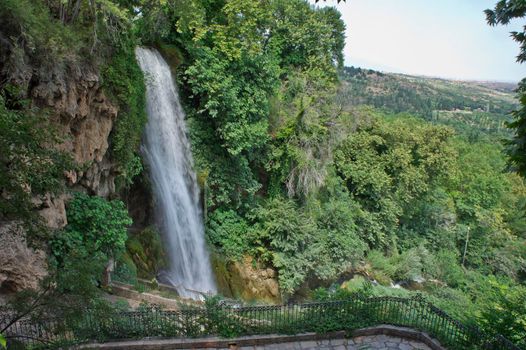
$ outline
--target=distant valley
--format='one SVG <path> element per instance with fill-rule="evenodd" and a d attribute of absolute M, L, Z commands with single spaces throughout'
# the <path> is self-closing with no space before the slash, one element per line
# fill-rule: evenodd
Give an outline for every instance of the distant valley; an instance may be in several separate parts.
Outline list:
<path fill-rule="evenodd" d="M 436 123 L 450 125 L 459 132 L 472 134 L 473 132 L 505 136 L 509 135 L 509 131 L 504 124 L 511 119 L 510 112 L 519 105 L 514 92 L 517 85 L 512 83 L 483 81 L 461 81 L 438 78 L 415 76 L 393 73 L 387 73 L 366 69 L 346 66 L 341 74 L 340 103 L 347 107 L 362 105 L 370 105 L 390 113 L 408 113 Z"/>

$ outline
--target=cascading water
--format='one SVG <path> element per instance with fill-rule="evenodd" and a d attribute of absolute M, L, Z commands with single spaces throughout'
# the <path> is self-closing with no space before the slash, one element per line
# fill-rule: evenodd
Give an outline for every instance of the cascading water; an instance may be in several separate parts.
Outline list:
<path fill-rule="evenodd" d="M 199 190 L 196 180 L 190 146 L 186 133 L 185 116 L 179 101 L 179 96 L 169 66 L 158 52 L 152 49 L 136 48 L 136 56 L 140 67 L 145 74 L 148 120 L 145 131 L 145 138 L 142 149 L 148 163 L 156 202 L 157 215 L 160 227 L 165 237 L 170 265 L 165 277 L 178 291 L 181 296 L 200 299 L 202 295 L 193 291 L 215 293 L 216 289 L 204 240 L 204 229 L 199 201 Z"/>

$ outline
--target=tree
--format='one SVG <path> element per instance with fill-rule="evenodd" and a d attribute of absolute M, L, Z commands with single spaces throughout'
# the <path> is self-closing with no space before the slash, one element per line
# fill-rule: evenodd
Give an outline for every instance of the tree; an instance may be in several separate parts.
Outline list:
<path fill-rule="evenodd" d="M 97 286 L 108 259 L 116 256 L 124 250 L 127 233 L 126 227 L 132 223 L 123 202 L 117 200 L 109 201 L 99 197 L 92 197 L 78 192 L 69 204 L 67 214 L 68 224 L 64 230 L 56 232 L 50 243 L 52 258 L 49 265 L 49 275 L 41 281 L 39 289 L 33 290 L 25 290 L 16 294 L 15 298 L 6 306 L 8 318 L 1 321 L 0 334 L 6 334 L 6 339 L 15 339 L 21 336 L 17 332 L 16 324 L 21 320 L 29 319 L 36 323 L 52 315 L 63 322 L 63 326 L 73 324 L 82 318 L 86 308 L 107 310 L 105 303 L 99 298 L 101 291 Z M 36 338 L 39 341 L 48 341 Z"/>
<path fill-rule="evenodd" d="M 526 78 L 519 83 L 517 92 L 521 107 L 512 113 L 514 120 L 508 126 L 516 131 L 512 140 L 508 142 L 508 154 L 512 165 L 522 176 L 526 176 Z M 489 9 L 485 10 L 486 17 L 488 24 L 492 26 L 500 25 L 505 25 L 515 18 L 523 18 L 526 14 L 526 2 L 522 0 L 501 0 L 495 6 L 493 10 Z M 524 26 L 522 32 L 511 32 L 512 38 L 520 44 L 520 51 L 517 57 L 517 62 L 522 63 L 526 60 L 526 26 Z"/>
<path fill-rule="evenodd" d="M 58 348 L 50 336 L 51 332 L 61 333 L 81 322 L 85 322 L 86 308 L 95 313 L 112 311 L 107 302 L 101 298 L 101 290 L 96 285 L 94 276 L 100 272 L 100 268 L 104 265 L 104 261 L 98 257 L 68 257 L 68 261 L 62 268 L 51 267 L 49 275 L 41 282 L 38 290 L 27 289 L 15 294 L 3 308 L 1 317 L 0 330 L 0 335 L 3 334 L 8 342 L 15 342 L 20 339 L 30 339 L 38 343 L 44 348 Z M 44 332 L 35 332 L 31 334 L 20 334 L 19 322 L 29 322 L 36 325 L 50 320 L 51 317 L 58 321 L 52 327 Z"/>
<path fill-rule="evenodd" d="M 26 109 L 22 106 L 28 102 L 13 98 L 13 88 L 0 91 L 0 163 L 0 186 L 2 194 L 0 202 L 0 219 L 21 219 L 32 228 L 39 220 L 34 213 L 31 201 L 32 196 L 39 195 L 50 192 L 55 193 L 61 191 L 63 186 L 60 180 L 65 170 L 73 166 L 69 156 L 49 146 L 50 141 L 59 144 L 60 140 L 55 130 L 49 122 L 43 112 L 37 109 Z"/>
<path fill-rule="evenodd" d="M 127 234 L 126 227 L 133 223 L 129 216 L 123 202 L 117 200 L 107 201 L 99 197 L 92 197 L 78 192 L 69 204 L 67 214 L 68 224 L 63 232 L 59 232 L 51 242 L 52 251 L 61 266 L 65 264 L 71 256 L 82 258 L 100 256 L 107 259 L 114 257 L 124 250 Z"/>
<path fill-rule="evenodd" d="M 373 247 L 385 247 L 390 243 L 402 215 L 434 187 L 435 183 L 447 177 L 456 156 L 456 152 L 451 145 L 452 130 L 442 126 L 434 126 L 413 118 L 399 118 L 392 121 L 377 119 L 367 125 L 361 126 L 355 133 L 351 133 L 335 150 L 334 161 L 336 172 L 342 178 L 352 197 L 360 204 L 362 211 L 360 226 L 363 230 L 362 237 Z"/>
<path fill-rule="evenodd" d="M 479 320 L 486 331 L 491 334 L 500 334 L 511 340 L 520 348 L 526 344 L 526 287 L 519 285 L 510 285 L 500 282 L 493 277 L 487 280 L 490 287 L 488 295 L 485 297 L 488 299 L 484 306 L 480 315 Z"/>

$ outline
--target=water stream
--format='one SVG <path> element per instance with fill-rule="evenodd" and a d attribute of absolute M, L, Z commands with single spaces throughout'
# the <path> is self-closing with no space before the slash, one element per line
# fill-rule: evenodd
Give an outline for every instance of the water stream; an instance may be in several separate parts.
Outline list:
<path fill-rule="evenodd" d="M 204 229 L 199 201 L 199 189 L 196 179 L 189 141 L 186 134 L 185 115 L 179 100 L 178 92 L 168 64 L 156 50 L 145 48 L 136 48 L 136 56 L 139 64 L 145 75 L 148 121 L 146 127 L 142 151 L 149 166 L 150 174 L 156 205 L 156 214 L 159 227 L 165 238 L 170 265 L 163 278 L 176 287 L 181 296 L 197 299 L 202 299 L 201 293 L 216 293 L 216 288 L 204 239 Z"/>

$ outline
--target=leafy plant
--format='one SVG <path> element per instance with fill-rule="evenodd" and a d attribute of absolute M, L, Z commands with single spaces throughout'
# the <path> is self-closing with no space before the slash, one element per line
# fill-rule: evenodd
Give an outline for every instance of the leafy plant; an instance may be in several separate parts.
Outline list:
<path fill-rule="evenodd" d="M 23 219 L 26 223 L 37 222 L 38 218 L 34 215 L 31 197 L 47 193 L 59 193 L 63 188 L 62 180 L 63 172 L 73 167 L 71 159 L 68 155 L 50 146 L 50 142 L 60 143 L 60 139 L 54 127 L 49 122 L 44 111 L 27 108 L 27 101 L 20 101 L 14 96 L 15 92 L 8 90 L 0 91 L 0 128 L 2 132 L 0 136 L 0 186 L 3 190 L 4 199 L 0 201 L 0 215 L 6 218 L 15 219 Z"/>
<path fill-rule="evenodd" d="M 480 320 L 484 326 L 485 330 L 493 334 L 500 334 L 510 339 L 519 346 L 526 346 L 526 288 L 523 286 L 511 286 L 504 283 L 500 283 L 495 279 L 489 279 L 488 281 L 492 287 L 492 294 L 488 297 L 489 301 L 483 305 Z"/>
<path fill-rule="evenodd" d="M 508 144 L 508 153 L 511 163 L 523 177 L 526 175 L 526 145 L 525 141 L 526 135 L 525 131 L 526 119 L 526 81 L 524 78 L 519 84 L 517 91 L 518 98 L 520 103 L 520 108 L 516 109 L 512 114 L 514 119 L 508 126 L 514 130 L 514 137 Z M 485 9 L 487 23 L 492 26 L 508 24 L 512 19 L 523 19 L 526 15 L 526 4 L 519 0 L 501 0 L 496 3 L 494 9 Z M 526 28 L 523 27 L 523 32 L 510 32 L 514 40 L 520 44 L 520 50 L 517 56 L 517 62 L 522 63 L 526 61 Z"/>
<path fill-rule="evenodd" d="M 207 231 L 206 233 L 208 238 L 211 243 L 221 248 L 227 257 L 234 260 L 239 259 L 249 250 L 249 235 L 250 228 L 248 222 L 238 215 L 235 211 L 231 210 L 224 212 L 221 210 L 215 210 L 208 218 Z"/>
<path fill-rule="evenodd" d="M 73 199 L 69 203 L 67 212 L 68 224 L 64 230 L 58 233 L 51 242 L 51 246 L 53 254 L 59 262 L 64 260 L 69 255 L 73 255 L 86 258 L 95 255 L 100 254 L 106 258 L 115 257 L 124 250 L 127 236 L 127 226 L 131 225 L 132 221 L 129 217 L 124 203 L 118 200 L 107 201 L 99 197 L 91 197 L 82 193 L 76 193 Z"/>
<path fill-rule="evenodd" d="M 143 168 L 138 152 L 141 141 L 142 131 L 147 120 L 145 105 L 145 84 L 143 75 L 136 61 L 134 51 L 136 43 L 132 38 L 124 37 L 122 42 L 115 48 L 115 52 L 102 69 L 103 87 L 118 104 L 119 110 L 111 136 L 113 157 L 120 165 L 120 174 L 116 180 L 118 188 L 130 186 L 134 177 L 142 172 Z"/>

